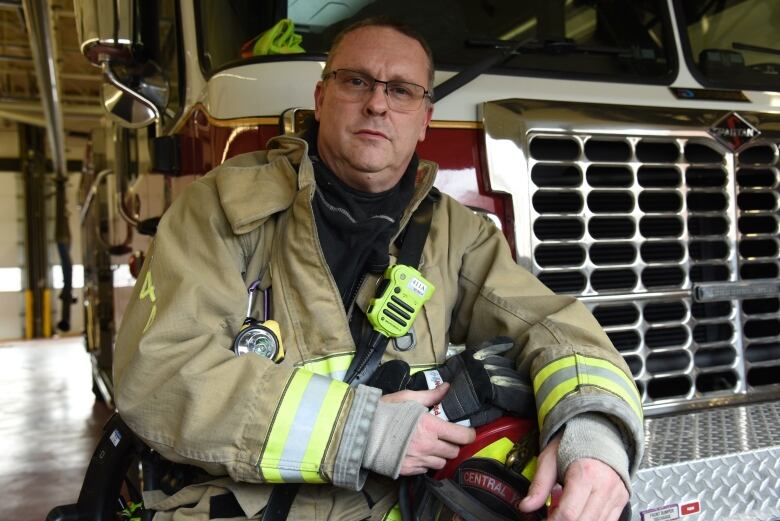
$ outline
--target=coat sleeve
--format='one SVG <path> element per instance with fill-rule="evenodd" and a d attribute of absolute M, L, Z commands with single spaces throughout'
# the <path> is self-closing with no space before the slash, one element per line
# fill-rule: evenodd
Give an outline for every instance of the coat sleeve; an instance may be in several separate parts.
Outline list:
<path fill-rule="evenodd" d="M 584 305 L 572 296 L 555 295 L 534 276 L 513 260 L 504 236 L 493 224 L 451 201 L 442 201 L 448 205 L 450 244 L 464 244 L 456 250 L 461 254 L 450 261 L 451 276 L 458 279 L 458 297 L 452 314 L 450 333 L 453 342 L 473 345 L 497 335 L 508 335 L 515 339 L 519 347 L 516 355 L 518 368 L 530 376 L 534 388 L 542 447 L 573 416 L 586 412 L 595 412 L 607 415 L 619 426 L 629 452 L 632 473 L 637 467 L 642 457 L 644 438 L 641 399 L 628 367 L 601 327 Z"/>
<path fill-rule="evenodd" d="M 119 329 L 115 350 L 114 375 L 116 404 L 125 421 L 147 443 L 169 460 L 197 465 L 215 475 L 228 475 L 236 481 L 276 483 L 285 482 L 321 483 L 338 481 L 334 476 L 340 442 L 351 410 L 362 403 L 360 414 L 371 416 L 373 401 L 345 384 L 284 362 L 277 365 L 263 357 L 253 355 L 236 357 L 231 350 L 232 342 L 243 321 L 248 303 L 244 274 L 251 253 L 243 243 L 259 243 L 258 237 L 234 235 L 225 219 L 213 182 L 208 176 L 193 183 L 165 213 Z M 263 233 L 261 227 L 252 233 Z"/>

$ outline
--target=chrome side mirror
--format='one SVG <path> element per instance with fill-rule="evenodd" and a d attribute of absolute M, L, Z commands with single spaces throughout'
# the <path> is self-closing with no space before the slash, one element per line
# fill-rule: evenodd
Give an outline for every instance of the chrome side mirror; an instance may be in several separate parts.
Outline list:
<path fill-rule="evenodd" d="M 161 70 L 154 62 L 140 58 L 135 51 L 142 45 L 135 16 L 136 0 L 73 0 L 81 51 L 87 59 L 103 71 L 105 82 L 102 88 L 102 104 L 108 116 L 122 127 L 136 129 L 156 123 L 159 136 L 162 126 L 162 112 L 168 104 L 169 92 L 168 82 Z"/>
<path fill-rule="evenodd" d="M 147 62 L 143 65 L 129 68 L 114 66 L 110 58 L 104 57 L 100 64 L 106 81 L 102 88 L 102 103 L 108 115 L 120 125 L 127 128 L 138 129 L 155 123 L 162 125 L 161 111 L 167 106 L 169 93 L 168 82 L 160 68 L 153 62 Z M 124 75 L 117 70 L 123 69 Z"/>

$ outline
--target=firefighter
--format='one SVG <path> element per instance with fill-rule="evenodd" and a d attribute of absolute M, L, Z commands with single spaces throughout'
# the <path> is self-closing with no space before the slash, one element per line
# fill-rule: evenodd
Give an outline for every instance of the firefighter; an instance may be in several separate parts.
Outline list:
<path fill-rule="evenodd" d="M 350 386 L 342 380 L 370 334 L 363 313 L 385 268 L 393 265 L 412 213 L 428 199 L 433 213 L 418 270 L 436 290 L 416 316 L 409 335 L 389 341 L 383 360 L 401 360 L 415 371 L 445 365 L 448 344 L 465 344 L 472 349 L 501 334 L 510 338 L 509 346 L 498 351 L 534 387 L 541 448 L 538 469 L 528 496 L 517 508 L 529 512 L 542 506 L 557 480 L 564 486 L 556 519 L 614 520 L 628 499 L 629 476 L 642 456 L 642 404 L 627 367 L 591 314 L 573 297 L 555 295 L 514 262 L 501 231 L 446 195 L 430 196 L 437 166 L 415 156 L 416 143 L 423 140 L 433 112 L 433 64 L 429 48 L 416 33 L 389 21 L 371 20 L 349 28 L 336 38 L 314 95 L 316 124 L 306 138 L 278 137 L 268 142 L 268 150 L 237 156 L 190 185 L 166 211 L 120 327 L 116 345 L 114 377 L 117 408 L 131 429 L 166 459 L 198 469 L 176 487 L 145 494 L 146 507 L 156 510 L 156 519 L 274 518 L 271 510 L 289 511 L 288 519 L 384 519 L 396 503 L 396 478 L 439 469 L 474 437 L 474 430 L 427 414 L 427 408 L 465 392 L 479 397 L 464 415 L 478 417 L 501 378 L 467 389 L 469 377 L 430 390 L 387 393 L 369 385 Z M 245 325 L 247 289 L 251 284 L 269 296 L 250 313 L 270 318 L 266 330 L 258 317 L 251 325 L 271 350 L 244 354 L 233 344 Z"/>

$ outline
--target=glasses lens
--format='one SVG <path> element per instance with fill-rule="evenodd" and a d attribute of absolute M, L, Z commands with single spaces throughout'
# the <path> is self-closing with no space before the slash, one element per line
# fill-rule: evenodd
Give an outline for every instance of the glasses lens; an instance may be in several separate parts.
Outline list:
<path fill-rule="evenodd" d="M 389 107 L 394 110 L 403 111 L 413 111 L 419 109 L 426 90 L 421 86 L 413 83 L 396 81 L 381 82 L 365 74 L 345 69 L 340 69 L 333 72 L 334 83 L 341 95 L 351 101 L 359 101 L 364 99 L 376 83 L 384 83 Z"/>
<path fill-rule="evenodd" d="M 416 84 L 405 82 L 388 82 L 386 90 L 390 106 L 396 110 L 409 111 L 415 110 L 419 107 L 424 95 L 424 88 Z"/>
<path fill-rule="evenodd" d="M 358 72 L 341 69 L 334 72 L 335 83 L 341 92 L 358 98 L 369 91 L 373 83 L 373 79 L 369 76 Z"/>

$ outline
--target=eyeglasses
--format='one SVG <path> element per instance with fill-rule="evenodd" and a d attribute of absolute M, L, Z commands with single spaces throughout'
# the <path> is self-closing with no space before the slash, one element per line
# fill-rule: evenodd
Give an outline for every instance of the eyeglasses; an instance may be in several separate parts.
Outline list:
<path fill-rule="evenodd" d="M 423 99 L 427 97 L 432 100 L 432 94 L 422 86 L 414 83 L 399 81 L 382 81 L 363 73 L 346 69 L 337 69 L 323 74 L 323 81 L 332 77 L 335 80 L 333 84 L 339 94 L 348 101 L 362 101 L 372 92 L 377 84 L 383 84 L 389 108 L 396 111 L 409 112 L 415 111 L 420 108 Z"/>

